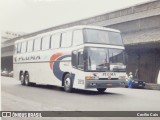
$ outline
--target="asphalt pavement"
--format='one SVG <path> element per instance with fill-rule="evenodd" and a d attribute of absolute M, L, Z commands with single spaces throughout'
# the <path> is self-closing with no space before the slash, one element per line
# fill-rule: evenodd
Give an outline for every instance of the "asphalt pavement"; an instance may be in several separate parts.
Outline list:
<path fill-rule="evenodd" d="M 63 88 L 52 86 L 43 85 L 25 86 L 20 85 L 19 81 L 14 79 L 14 78 L 5 77 L 1 77 L 2 109 L 4 111 L 39 111 L 160 111 L 160 91 L 154 90 L 139 89 L 121 88 L 108 88 L 103 94 L 99 94 L 96 90 L 76 90 L 75 89 L 73 93 L 67 93 L 63 91 Z M 116 119 L 114 118 L 106 118 L 100 117 L 102 118 L 82 118 L 85 119 L 110 119 Z M 56 119 L 69 119 L 67 118 L 53 118 Z M 158 120 L 160 118 L 152 118 Z M 42 118 L 45 119 L 52 119 L 50 118 Z M 125 119 L 123 118 L 115 118 L 118 119 Z M 145 119 L 143 118 L 135 118 L 138 119 Z M 13 118 L 18 120 L 20 119 L 18 118 Z M 151 118 L 144 118 L 150 120 Z M 2 118 L 5 120 L 8 118 Z M 126 118 L 129 119 L 134 119 L 132 118 Z M 68 118 L 71 119 L 75 119 L 73 118 Z M 76 118 L 79 119 L 83 119 L 81 118 Z"/>

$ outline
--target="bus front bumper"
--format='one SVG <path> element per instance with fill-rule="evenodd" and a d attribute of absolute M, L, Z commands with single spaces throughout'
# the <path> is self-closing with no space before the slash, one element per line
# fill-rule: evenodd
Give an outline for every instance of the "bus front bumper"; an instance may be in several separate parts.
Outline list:
<path fill-rule="evenodd" d="M 126 81 L 124 80 L 86 80 L 85 83 L 85 88 L 105 88 L 120 87 L 125 87 Z"/>

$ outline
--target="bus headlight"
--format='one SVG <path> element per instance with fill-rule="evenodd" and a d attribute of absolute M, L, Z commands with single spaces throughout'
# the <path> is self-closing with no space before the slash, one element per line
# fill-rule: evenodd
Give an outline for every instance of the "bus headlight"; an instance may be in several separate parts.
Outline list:
<path fill-rule="evenodd" d="M 85 80 L 97 80 L 100 79 L 96 76 L 87 76 L 86 75 Z"/>

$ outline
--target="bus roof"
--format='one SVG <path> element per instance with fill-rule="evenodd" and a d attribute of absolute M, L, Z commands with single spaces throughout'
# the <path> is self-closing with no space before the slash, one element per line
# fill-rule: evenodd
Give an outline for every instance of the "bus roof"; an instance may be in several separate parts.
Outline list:
<path fill-rule="evenodd" d="M 63 32 L 68 30 L 81 29 L 86 29 L 84 28 L 88 29 L 86 28 L 90 29 L 94 29 L 103 30 L 115 32 L 121 32 L 119 30 L 108 28 L 99 26 L 85 25 L 80 25 L 71 27 L 68 28 L 60 29 L 48 32 L 39 34 L 34 36 L 23 39 L 21 39 L 14 42 L 16 43 L 20 42 L 24 40 L 24 41 L 32 38 L 44 36 L 50 34 L 61 32 Z"/>

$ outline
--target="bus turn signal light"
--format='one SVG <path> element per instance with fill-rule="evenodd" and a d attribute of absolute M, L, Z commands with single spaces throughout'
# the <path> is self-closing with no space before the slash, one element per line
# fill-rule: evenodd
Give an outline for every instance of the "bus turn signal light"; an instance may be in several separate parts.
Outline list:
<path fill-rule="evenodd" d="M 87 80 L 91 80 L 93 78 L 90 76 L 86 76 L 85 79 Z"/>
<path fill-rule="evenodd" d="M 100 78 L 97 77 L 91 76 L 87 76 L 86 75 L 85 80 L 98 80 Z"/>

